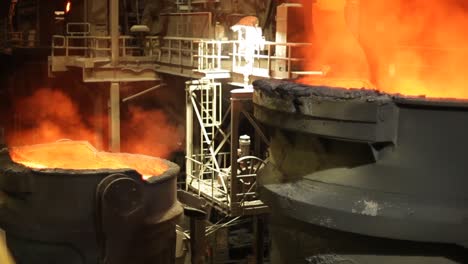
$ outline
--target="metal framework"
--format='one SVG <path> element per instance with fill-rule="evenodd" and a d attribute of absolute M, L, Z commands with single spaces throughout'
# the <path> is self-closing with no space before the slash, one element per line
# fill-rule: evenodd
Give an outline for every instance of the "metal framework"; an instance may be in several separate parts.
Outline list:
<path fill-rule="evenodd" d="M 88 23 L 67 25 L 67 35 L 53 37 L 52 53 L 49 60 L 50 72 L 65 71 L 70 67 L 82 68 L 84 82 L 97 82 L 108 81 L 112 83 L 129 81 L 158 80 L 160 73 L 189 77 L 196 80 L 187 83 L 186 90 L 187 135 L 186 140 L 187 149 L 186 166 L 187 170 L 186 189 L 203 197 L 228 216 L 252 215 L 266 213 L 267 207 L 255 196 L 256 182 L 256 172 L 263 164 L 263 160 L 248 153 L 238 156 L 239 124 L 242 116 L 253 127 L 256 135 L 254 142 L 267 141 L 260 128 L 247 109 L 251 103 L 252 91 L 247 89 L 233 90 L 230 97 L 231 104 L 223 105 L 222 97 L 223 92 L 220 80 L 246 85 L 245 71 L 246 63 L 249 63 L 249 81 L 259 78 L 291 78 L 302 72 L 295 71 L 301 59 L 292 56 L 294 49 L 310 45 L 306 43 L 279 43 L 264 41 L 254 52 L 246 50 L 242 40 L 223 41 L 210 39 L 181 37 L 131 36 L 124 35 L 118 36 L 118 50 L 112 53 L 112 36 L 90 36 Z M 247 51 L 252 58 L 249 61 L 242 59 Z M 112 59 L 116 52 L 118 57 L 118 63 L 114 64 Z M 284 50 L 277 55 L 276 50 Z"/>
<path fill-rule="evenodd" d="M 186 89 L 186 190 L 193 192 L 206 199 L 216 208 L 228 216 L 251 215 L 265 213 L 268 209 L 256 196 L 256 172 L 264 164 L 262 159 L 248 153 L 238 154 L 238 148 L 240 115 L 244 115 L 261 139 L 266 139 L 258 125 L 247 110 L 246 104 L 251 103 L 252 90 L 236 89 L 231 92 L 231 104 L 224 109 L 222 103 L 222 84 L 211 79 L 202 79 L 187 82 Z"/>
<path fill-rule="evenodd" d="M 70 30 L 74 27 L 67 26 L 67 35 L 53 35 L 52 50 L 49 60 L 49 72 L 51 76 L 55 72 L 67 71 L 69 67 L 77 67 L 82 69 L 84 82 L 98 82 L 114 80 L 123 81 L 159 80 L 158 73 L 162 73 L 199 79 L 203 77 L 220 79 L 224 78 L 236 83 L 243 83 L 243 61 L 238 59 L 244 55 L 240 46 L 241 40 L 221 41 L 210 39 L 180 37 L 134 36 L 122 35 L 118 36 L 119 46 L 119 65 L 111 67 L 111 36 L 94 36 L 90 35 L 87 23 L 74 23 L 75 29 L 78 24 L 83 31 Z M 251 80 L 258 78 L 293 78 L 302 74 L 322 74 L 322 72 L 300 72 L 299 67 L 300 57 L 293 57 L 295 49 L 309 45 L 308 43 L 280 43 L 264 41 L 264 49 L 255 52 Z M 286 51 L 282 57 L 274 53 L 277 47 L 283 47 Z"/>
<path fill-rule="evenodd" d="M 175 2 L 177 6 L 177 10 L 180 12 L 185 12 L 193 10 L 193 6 L 196 5 L 202 5 L 200 4 L 206 5 L 210 3 L 217 3 L 221 1 L 219 0 L 176 0 Z"/>
<path fill-rule="evenodd" d="M 246 49 L 244 40 L 217 40 L 206 38 L 140 36 L 91 36 L 88 23 L 78 23 L 67 26 L 67 35 L 53 36 L 52 51 L 49 61 L 50 73 L 67 70 L 71 67 L 81 68 L 84 82 L 97 82 L 110 81 L 114 90 L 114 105 L 119 104 L 116 83 L 147 80 L 158 80 L 160 73 L 189 77 L 196 80 L 187 82 L 186 89 L 187 136 L 186 141 L 186 189 L 206 199 L 215 207 L 228 216 L 255 215 L 265 213 L 268 209 L 256 196 L 256 172 L 263 164 L 262 158 L 246 153 L 239 155 L 239 125 L 242 117 L 253 127 L 256 135 L 254 142 L 267 141 L 260 128 L 248 110 L 252 103 L 252 91 L 248 89 L 239 89 L 231 91 L 230 104 L 223 106 L 223 89 L 219 79 L 244 86 L 257 78 L 291 78 L 304 73 L 299 71 L 301 58 L 293 56 L 295 48 L 307 47 L 308 43 L 280 43 L 264 41 L 254 49 Z M 183 18 L 191 13 L 167 14 Z M 111 113 L 117 119 L 116 106 Z"/>

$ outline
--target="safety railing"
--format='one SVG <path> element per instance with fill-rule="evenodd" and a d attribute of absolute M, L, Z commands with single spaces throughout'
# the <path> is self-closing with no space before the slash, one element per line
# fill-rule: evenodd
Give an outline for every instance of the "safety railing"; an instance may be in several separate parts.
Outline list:
<path fill-rule="evenodd" d="M 239 136 L 239 123 L 242 114 L 250 122 L 255 122 L 249 114 L 245 112 L 251 103 L 251 98 L 247 92 L 239 95 L 235 93 L 231 94 L 231 103 L 225 110 L 222 106 L 222 88 L 221 83 L 216 82 L 212 79 L 206 78 L 186 82 L 186 188 L 191 191 L 211 202 L 227 215 L 236 216 L 265 212 L 266 206 L 256 197 L 257 185 L 256 178 L 257 172 L 264 164 L 263 160 L 254 156 L 250 156 L 250 139 L 244 139 L 242 147 L 238 148 L 236 141 Z M 256 123 L 253 130 L 260 129 Z M 230 148 L 229 152 L 222 151 Z"/>
<path fill-rule="evenodd" d="M 301 63 L 303 59 L 301 50 L 310 46 L 310 43 L 281 43 L 265 41 L 262 45 L 264 48 L 260 50 L 256 50 L 253 54 L 249 54 L 253 59 L 253 63 L 252 67 L 248 68 L 249 66 L 245 59 L 246 54 L 241 47 L 244 43 L 241 41 L 228 41 L 204 40 L 199 42 L 198 61 L 198 71 L 225 70 L 240 74 L 245 74 L 268 78 L 291 78 L 294 73 L 300 72 Z"/>
<path fill-rule="evenodd" d="M 192 169 L 186 173 L 186 187 L 198 195 L 208 199 L 219 208 L 224 211 L 229 212 L 231 204 L 228 181 L 230 173 L 229 166 L 230 156 L 230 152 L 221 152 L 217 154 L 218 164 L 220 168 L 216 168 L 212 163 L 206 161 L 212 158 L 209 153 L 205 154 L 198 154 L 188 157 L 186 161 Z"/>
<path fill-rule="evenodd" d="M 162 63 L 173 64 L 171 65 L 187 66 L 196 69 L 198 61 L 195 59 L 199 51 L 199 46 L 200 38 L 171 37 L 165 37 L 160 40 L 158 49 L 160 53 L 157 62 Z M 149 37 L 146 39 L 151 39 L 155 37 Z"/>
<path fill-rule="evenodd" d="M 198 52 L 198 44 L 201 39 L 195 38 L 165 37 L 161 38 L 156 36 L 140 37 L 142 38 L 125 35 L 119 37 L 119 55 L 121 61 L 135 61 L 145 58 L 154 62 L 188 67 L 196 70 L 198 61 L 196 59 Z M 67 35 L 54 35 L 52 41 L 52 57 L 59 56 L 71 56 L 87 58 L 96 58 L 111 57 L 111 40 L 110 36 Z"/>
<path fill-rule="evenodd" d="M 94 36 L 78 35 L 72 36 L 54 35 L 52 41 L 52 56 L 79 56 L 87 58 L 100 57 L 111 57 L 111 51 L 110 44 L 112 39 L 108 36 Z M 136 42 L 136 38 L 131 36 L 119 36 L 119 54 L 121 57 L 134 56 L 142 56 L 145 54 L 139 55 L 135 52 L 144 49 L 140 46 L 135 44 Z"/>
<path fill-rule="evenodd" d="M 239 214 L 244 209 L 251 207 L 265 207 L 258 199 L 257 195 L 257 171 L 264 165 L 264 161 L 254 156 L 246 156 L 238 159 L 238 173 L 232 176 L 229 162 L 231 153 L 227 152 L 221 152 L 216 155 L 220 168 L 216 168 L 213 164 L 208 161 L 211 158 L 209 153 L 193 155 L 192 157 L 186 157 L 186 163 L 193 169 L 186 172 L 186 190 L 190 191 L 205 198 L 218 208 L 228 214 Z M 240 186 L 238 192 L 232 194 L 230 186 L 235 180 Z"/>
<path fill-rule="evenodd" d="M 232 41 L 207 40 L 206 40 L 199 41 L 198 50 L 198 55 L 197 53 L 198 60 L 198 71 L 211 70 L 222 70 L 223 66 L 223 61 L 231 58 L 226 51 L 226 46 L 231 45 Z"/>
<path fill-rule="evenodd" d="M 251 75 L 269 78 L 274 78 L 278 77 L 287 78 L 292 78 L 292 72 L 300 70 L 300 62 L 303 61 L 300 50 L 311 45 L 310 43 L 281 43 L 265 41 L 263 44 L 264 48 L 261 50 L 256 50 L 252 56 L 254 61 L 252 69 L 247 69 L 243 58 L 245 54 L 240 47 L 241 43 L 237 41 L 233 43 L 232 62 L 232 71 L 236 73 L 242 74 L 250 70 Z"/>
<path fill-rule="evenodd" d="M 281 43 L 265 41 L 261 44 L 262 48 L 257 50 L 253 53 L 247 54 L 241 46 L 246 44 L 241 41 L 223 41 L 208 39 L 181 37 L 160 37 L 156 36 L 138 37 L 125 35 L 119 37 L 119 54 L 121 60 L 138 61 L 144 57 L 154 63 L 172 67 L 176 66 L 186 69 L 196 70 L 201 72 L 222 71 L 267 78 L 292 78 L 296 74 L 301 74 L 302 55 L 305 49 L 311 45 L 310 43 Z M 87 23 L 79 24 L 75 25 L 85 28 L 80 31 L 71 31 L 71 28 L 67 29 L 73 35 L 54 35 L 52 43 L 52 56 L 74 56 L 88 58 L 94 58 L 111 57 L 111 36 L 88 36 Z M 252 57 L 248 63 L 244 57 L 248 55 Z M 313 73 L 320 75 L 322 71 L 317 71 Z"/>

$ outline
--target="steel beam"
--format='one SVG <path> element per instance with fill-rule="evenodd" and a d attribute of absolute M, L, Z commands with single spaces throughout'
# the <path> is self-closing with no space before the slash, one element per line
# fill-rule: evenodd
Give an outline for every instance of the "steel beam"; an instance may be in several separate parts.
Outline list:
<path fill-rule="evenodd" d="M 113 152 L 120 152 L 120 99 L 119 82 L 112 82 L 110 86 L 110 105 L 109 103 L 110 111 L 110 150 Z"/>

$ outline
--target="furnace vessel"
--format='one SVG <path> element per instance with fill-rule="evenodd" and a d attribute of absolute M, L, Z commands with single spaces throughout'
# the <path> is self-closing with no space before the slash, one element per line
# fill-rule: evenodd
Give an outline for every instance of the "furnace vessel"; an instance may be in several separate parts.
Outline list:
<path fill-rule="evenodd" d="M 99 263 L 114 264 L 175 263 L 175 220 L 183 211 L 176 198 L 176 182 L 179 166 L 166 160 L 140 155 L 98 152 L 87 143 L 70 141 L 0 150 L 0 227 L 6 231 L 7 243 L 17 263 L 24 264 L 64 263 L 71 264 L 94 264 Z M 78 163 L 82 160 L 93 161 L 88 168 L 77 169 L 70 165 L 63 153 Z M 48 155 L 57 159 L 49 162 L 56 162 L 64 167 L 46 167 L 31 156 L 39 160 Z M 157 175 L 141 175 L 132 164 L 147 171 L 162 171 Z M 23 163 L 27 166 L 14 162 L 10 157 L 12 153 Z"/>
<path fill-rule="evenodd" d="M 254 82 L 255 117 L 269 128 L 271 139 L 269 164 L 260 172 L 258 180 L 261 186 L 260 197 L 272 210 L 273 263 L 397 263 L 401 264 L 454 263 L 468 263 L 467 253 L 468 241 L 468 195 L 466 191 L 468 164 L 465 157 L 468 144 L 468 101 L 391 95 L 371 90 L 302 85 L 285 81 L 263 80 Z"/>

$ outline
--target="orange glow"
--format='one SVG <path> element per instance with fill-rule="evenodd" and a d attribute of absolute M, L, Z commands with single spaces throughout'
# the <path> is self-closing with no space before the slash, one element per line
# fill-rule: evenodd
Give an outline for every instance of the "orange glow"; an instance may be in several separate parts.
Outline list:
<path fill-rule="evenodd" d="M 262 31 L 262 28 L 258 27 L 258 18 L 253 16 L 247 16 L 239 20 L 235 25 L 230 29 L 237 33 L 237 39 L 239 42 L 238 49 L 237 51 L 240 56 L 239 61 L 242 57 L 244 61 L 242 66 L 240 70 L 244 76 L 244 85 L 247 87 L 249 84 L 249 76 L 253 74 L 254 66 L 255 54 L 258 54 L 260 50 L 264 48 L 264 44 L 265 42 Z"/>
<path fill-rule="evenodd" d="M 69 13 L 71 9 L 71 1 L 67 1 L 65 8 L 65 13 Z"/>
<path fill-rule="evenodd" d="M 84 117 L 80 112 L 78 105 L 67 95 L 62 90 L 43 88 L 35 91 L 31 96 L 20 99 L 13 105 L 16 118 L 14 132 L 7 133 L 7 145 L 16 146 L 47 143 L 63 139 L 88 141 L 94 146 L 98 146 L 99 149 L 104 148 L 107 134 L 103 128 L 99 129 L 99 124 L 105 127 L 108 120 L 107 113 L 100 114 Z M 154 110 L 146 110 L 136 107 L 129 107 L 129 113 L 121 122 L 121 151 L 129 153 L 135 153 L 167 158 L 175 151 L 182 147 L 183 129 L 172 124 L 163 111 Z"/>
<path fill-rule="evenodd" d="M 164 112 L 157 110 L 145 110 L 139 107 L 130 107 L 129 110 L 130 114 L 129 119 L 122 123 L 122 138 L 121 147 L 123 151 L 131 153 L 137 153 L 160 157 L 169 157 L 171 153 L 182 148 L 183 129 L 170 123 Z"/>
<path fill-rule="evenodd" d="M 80 140 L 85 140 L 90 142 L 95 146 L 98 140 L 96 135 L 90 126 L 88 126 L 81 116 L 78 108 L 64 92 L 57 90 L 43 88 L 35 91 L 31 96 L 23 98 L 17 101 L 14 106 L 14 111 L 18 121 L 16 121 L 20 127 L 15 129 L 15 133 L 8 134 L 7 139 L 8 146 L 14 146 L 32 144 L 36 144 L 52 142 L 63 139 Z"/>
<path fill-rule="evenodd" d="M 10 149 L 10 155 L 13 161 L 34 169 L 55 168 L 77 170 L 115 169 L 124 169 L 129 168 L 134 169 L 140 173 L 144 178 L 148 178 L 152 176 L 158 176 L 168 169 L 168 165 L 160 159 L 147 156 L 121 153 L 114 153 L 100 152 L 96 150 L 87 142 L 71 141 L 16 147 Z"/>
<path fill-rule="evenodd" d="M 305 22 L 309 24 L 307 35 L 314 47 L 307 52 L 304 68 L 317 70 L 325 67 L 330 69 L 325 78 L 312 76 L 301 79 L 300 82 L 317 85 L 341 86 L 351 88 L 374 88 L 384 92 L 414 96 L 423 96 L 435 98 L 455 98 L 468 99 L 468 89 L 465 85 L 465 72 L 468 67 L 468 36 L 465 32 L 468 25 L 468 2 L 461 0 L 430 1 L 426 0 L 398 0 L 386 1 L 364 0 L 355 1 L 337 0 L 317 0 L 312 6 L 312 18 Z"/>

